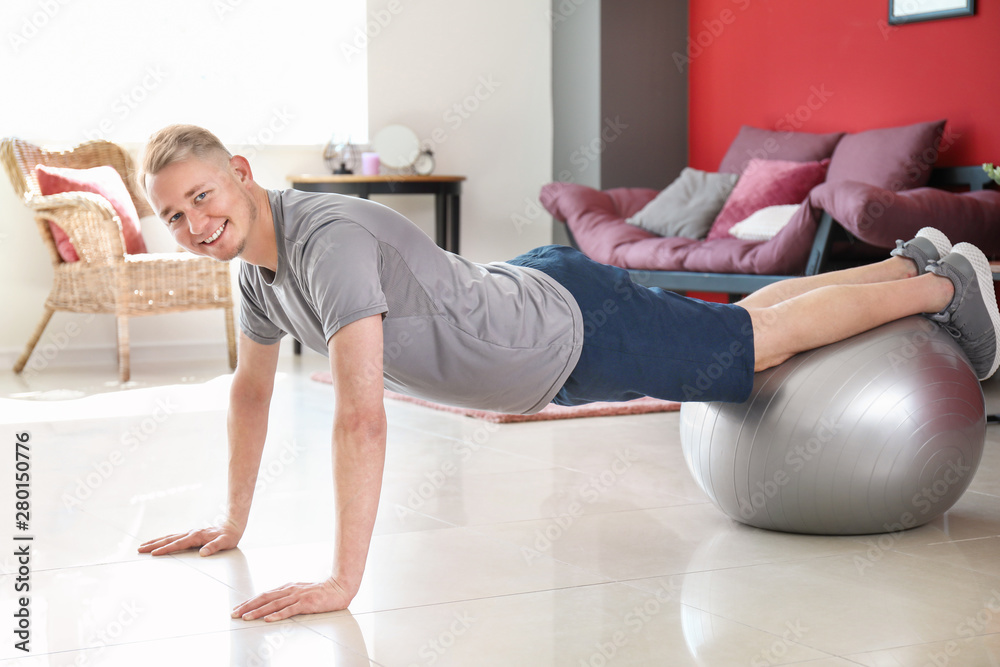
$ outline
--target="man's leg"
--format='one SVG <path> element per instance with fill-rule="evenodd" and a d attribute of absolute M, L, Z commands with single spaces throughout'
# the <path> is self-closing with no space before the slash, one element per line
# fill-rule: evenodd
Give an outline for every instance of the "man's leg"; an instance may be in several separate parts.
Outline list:
<path fill-rule="evenodd" d="M 903 317 L 919 314 L 932 314 L 931 319 L 940 323 L 954 336 L 981 380 L 989 378 L 1000 366 L 1000 317 L 988 260 L 978 248 L 961 242 L 947 255 L 926 265 L 923 274 L 915 277 L 864 284 L 837 284 L 821 286 L 780 302 L 762 306 L 751 303 L 742 305 L 750 315 L 753 328 L 756 372 L 777 365 L 796 353 L 839 341 Z M 902 260 L 897 256 L 888 261 Z"/>
<path fill-rule="evenodd" d="M 864 284 L 830 284 L 818 286 L 776 303 L 759 306 L 747 300 L 739 303 L 750 312 L 754 333 L 755 371 L 764 370 L 780 363 L 797 353 L 839 341 L 909 315 L 939 312 L 948 306 L 954 295 L 954 287 L 949 279 L 931 273 L 917 277 Z M 908 260 L 893 258 L 887 262 L 900 261 L 912 265 Z"/>
<path fill-rule="evenodd" d="M 892 252 L 893 257 L 885 261 L 845 270 L 786 280 L 766 287 L 750 295 L 739 303 L 746 307 L 767 307 L 824 286 L 835 285 L 855 285 L 898 280 L 924 274 L 928 265 L 952 252 L 952 244 L 945 234 L 935 228 L 923 227 L 908 241 L 897 241 L 897 247 Z"/>
<path fill-rule="evenodd" d="M 769 285 L 749 295 L 737 303 L 747 309 L 769 307 L 823 287 L 838 285 L 857 285 L 886 282 L 915 277 L 918 273 L 914 262 L 903 257 L 892 257 L 884 261 L 843 270 L 802 277 L 792 278 Z"/>

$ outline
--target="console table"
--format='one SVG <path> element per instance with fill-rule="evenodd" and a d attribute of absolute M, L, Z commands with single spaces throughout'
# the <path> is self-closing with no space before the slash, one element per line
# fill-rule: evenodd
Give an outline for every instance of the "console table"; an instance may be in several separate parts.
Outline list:
<path fill-rule="evenodd" d="M 435 198 L 436 215 L 435 224 L 435 243 L 446 251 L 458 253 L 460 230 L 460 199 L 462 183 L 467 178 L 463 176 L 447 176 L 387 175 L 371 176 L 350 174 L 340 175 L 307 175 L 291 175 L 287 177 L 294 189 L 311 192 L 320 192 L 353 195 L 367 199 L 374 194 L 433 194 Z M 301 352 L 301 342 L 294 339 L 294 352 L 297 356 Z"/>
<path fill-rule="evenodd" d="M 354 195 L 367 199 L 370 195 L 387 194 L 434 194 L 436 210 L 435 242 L 445 250 L 455 253 L 459 252 L 460 214 L 460 199 L 462 184 L 466 176 L 445 176 L 389 175 L 369 176 L 349 174 L 345 175 L 292 175 L 287 177 L 294 189 L 312 192 L 321 192 Z"/>

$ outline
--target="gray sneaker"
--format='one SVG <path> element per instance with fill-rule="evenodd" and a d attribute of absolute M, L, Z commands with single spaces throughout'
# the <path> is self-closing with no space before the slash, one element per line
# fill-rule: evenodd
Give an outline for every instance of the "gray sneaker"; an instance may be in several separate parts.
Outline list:
<path fill-rule="evenodd" d="M 889 255 L 894 256 L 901 256 L 906 257 L 914 261 L 917 267 L 918 275 L 925 274 L 927 265 L 944 257 L 952 251 L 952 245 L 946 235 L 937 229 L 930 227 L 924 227 L 917 232 L 914 238 L 906 242 L 896 240 L 897 247 Z"/>
<path fill-rule="evenodd" d="M 955 287 L 955 295 L 949 305 L 941 312 L 928 316 L 941 324 L 956 338 L 980 380 L 984 380 L 992 376 L 1000 364 L 1000 320 L 992 275 L 987 258 L 979 249 L 969 243 L 959 243 L 942 260 L 927 265 L 927 271 L 950 279 Z"/>

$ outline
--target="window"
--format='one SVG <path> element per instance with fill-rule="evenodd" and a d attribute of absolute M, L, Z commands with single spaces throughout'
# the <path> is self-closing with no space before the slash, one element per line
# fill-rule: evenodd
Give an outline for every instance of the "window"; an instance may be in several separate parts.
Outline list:
<path fill-rule="evenodd" d="M 263 0 L 175 0 L 151 3 L 126 0 L 6 0 L 4 9 L 5 43 L 0 51 L 0 86 L 5 96 L 0 108 L 0 133 L 43 143 L 75 144 L 92 139 L 107 139 L 122 143 L 144 143 L 152 132 L 170 123 L 194 123 L 212 130 L 227 144 L 272 145 L 320 145 L 336 134 L 361 142 L 367 140 L 367 26 L 364 0 L 283 0 L 281 4 Z"/>

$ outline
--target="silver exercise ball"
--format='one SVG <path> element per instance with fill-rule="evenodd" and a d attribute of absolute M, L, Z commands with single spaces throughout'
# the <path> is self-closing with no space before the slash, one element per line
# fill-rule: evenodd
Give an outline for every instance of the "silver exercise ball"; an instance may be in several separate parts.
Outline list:
<path fill-rule="evenodd" d="M 750 398 L 744 403 L 685 403 L 681 410 L 681 440 L 685 459 L 696 481 L 719 509 L 735 520 L 760 528 L 799 533 L 842 535 L 895 532 L 925 524 L 947 511 L 967 489 L 981 460 L 985 439 L 985 405 L 981 387 L 965 356 L 949 334 L 927 318 L 916 316 L 899 320 L 841 342 L 797 355 L 779 366 L 756 374 Z"/>

